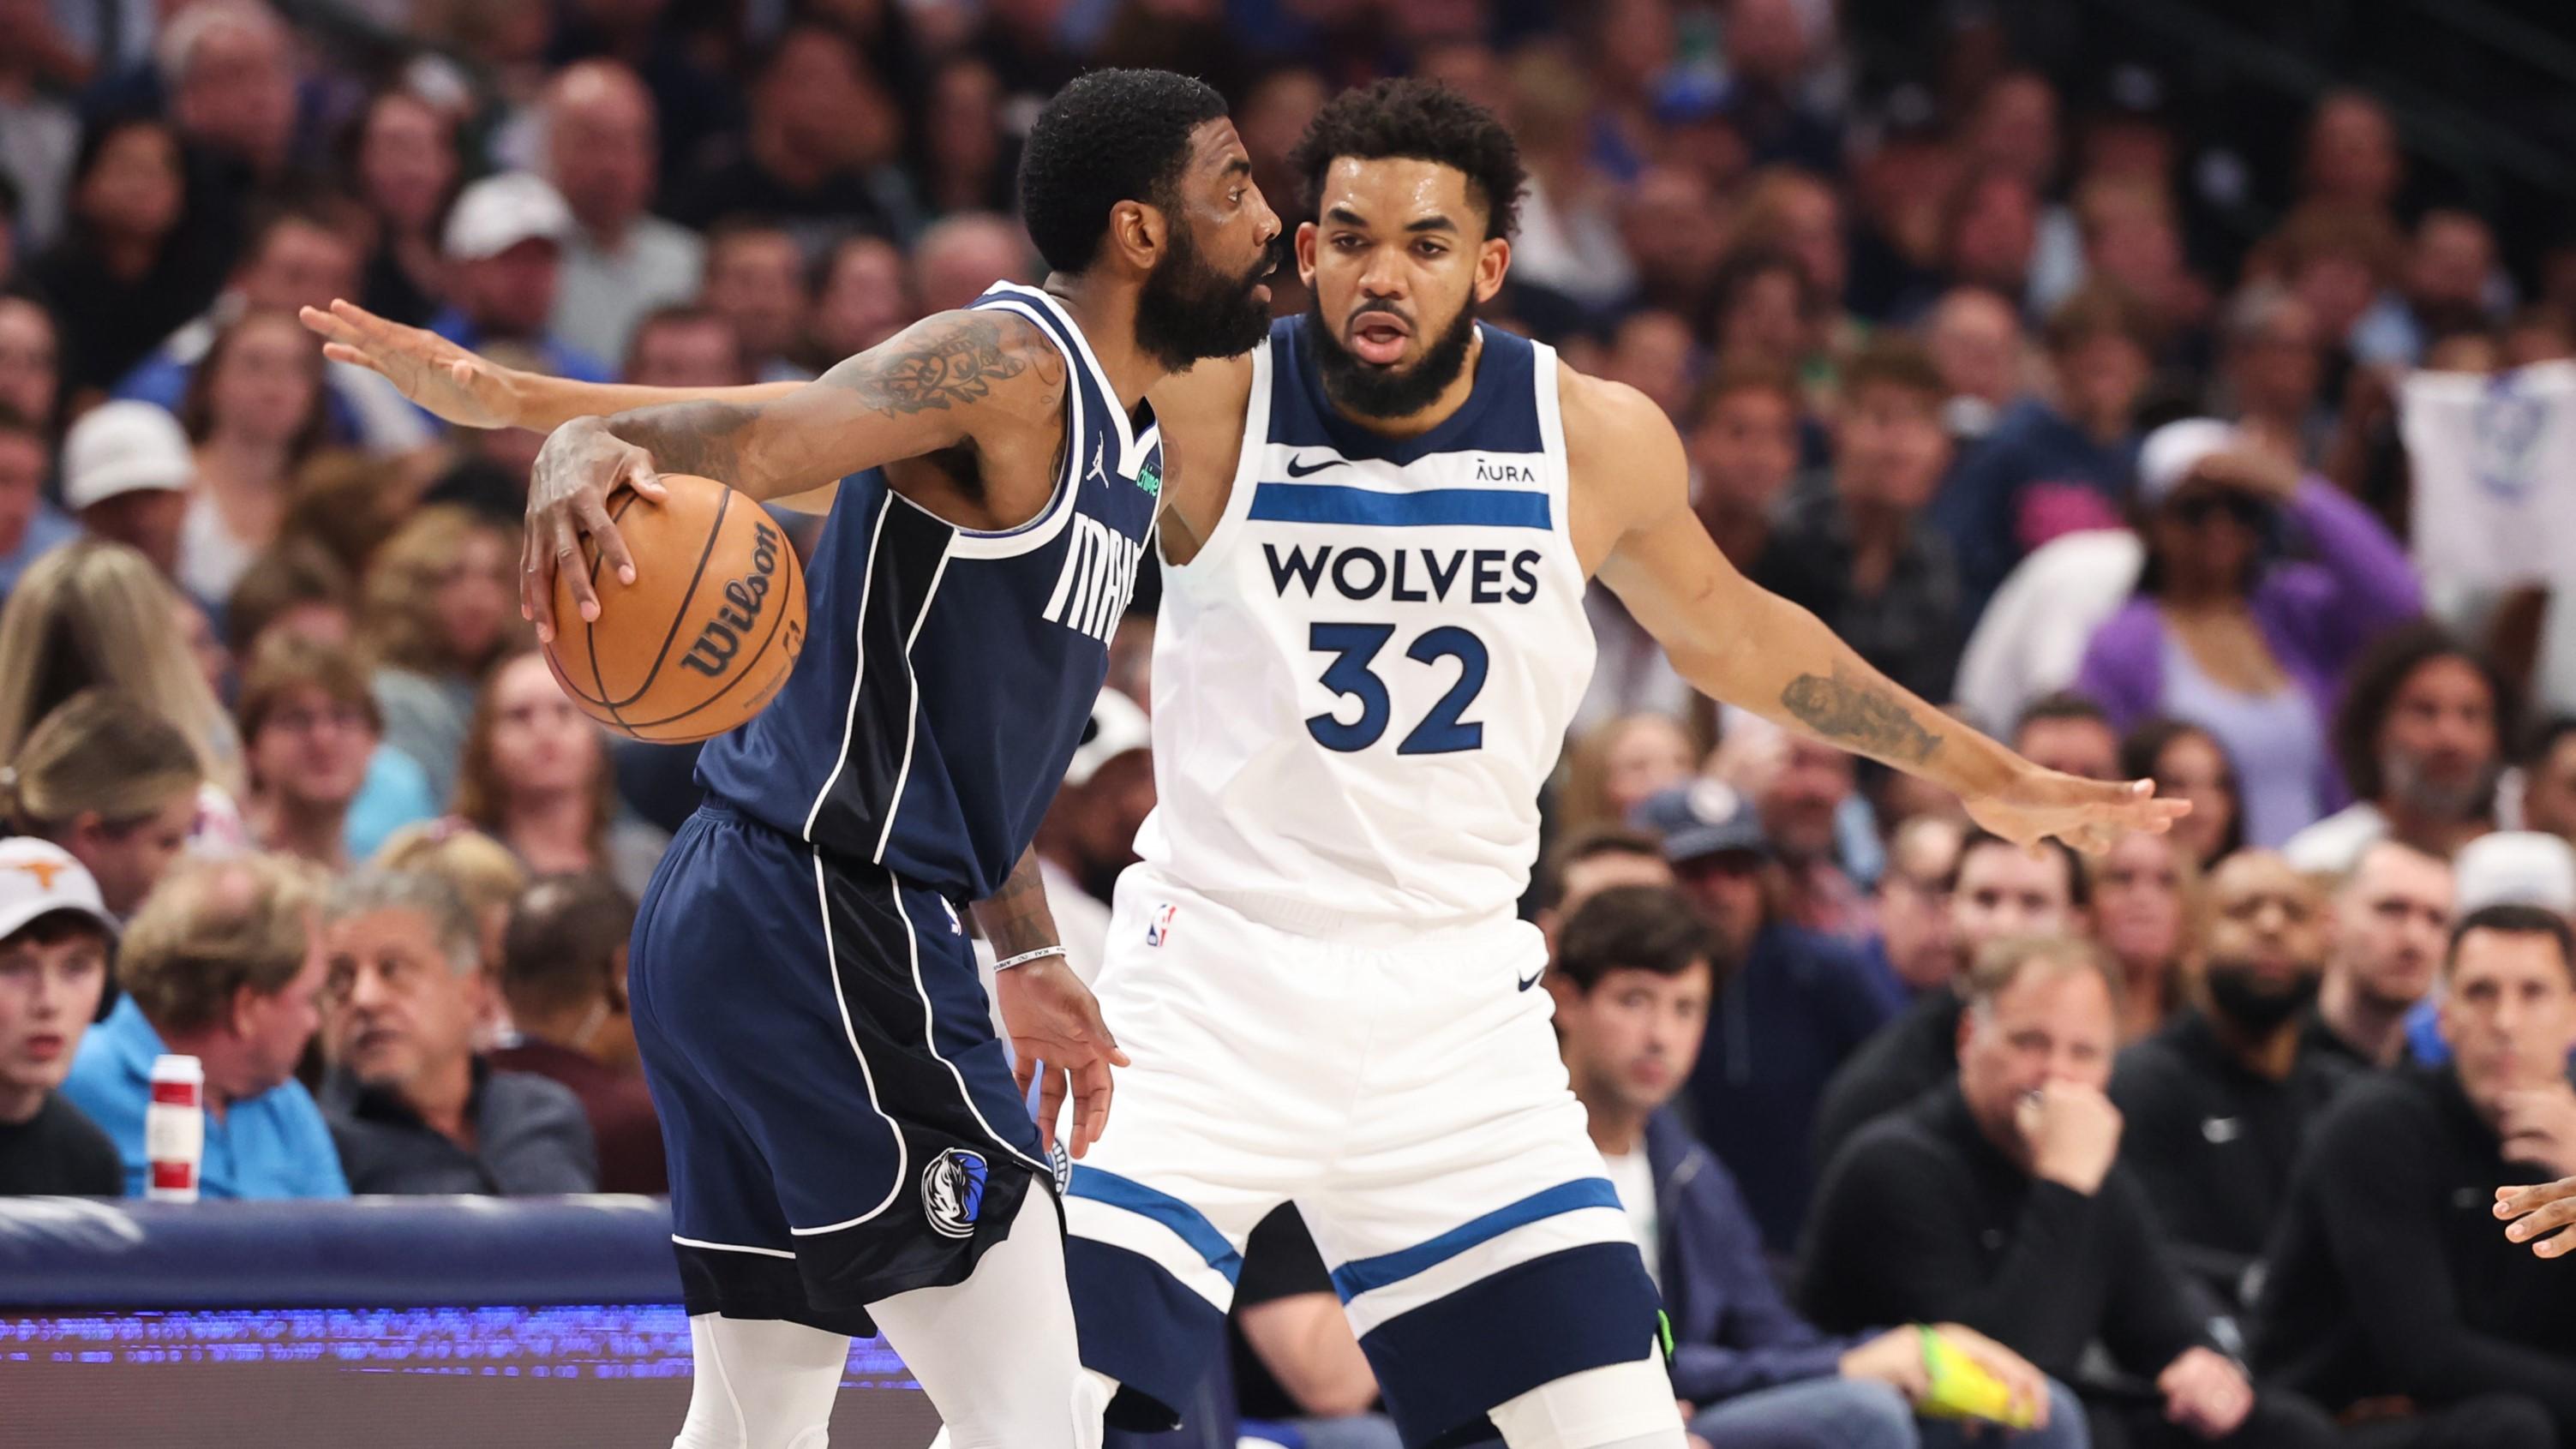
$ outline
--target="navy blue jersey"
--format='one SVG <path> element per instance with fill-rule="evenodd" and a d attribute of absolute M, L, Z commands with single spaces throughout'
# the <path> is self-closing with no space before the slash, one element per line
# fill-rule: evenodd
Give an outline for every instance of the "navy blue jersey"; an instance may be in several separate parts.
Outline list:
<path fill-rule="evenodd" d="M 1087 724 L 1106 675 L 1108 642 L 1144 566 L 1160 480 L 1160 435 L 1149 414 L 1133 425 L 1079 330 L 1054 300 L 1038 290 L 999 282 L 971 306 L 1017 313 L 1039 325 L 1067 359 L 1066 450 L 1052 499 L 1037 519 L 1005 533 L 960 529 L 894 493 L 874 470 L 843 481 L 807 570 L 811 620 L 804 652 L 778 697 L 747 724 L 706 746 L 697 769 L 701 784 L 740 812 L 829 853 L 866 860 L 954 899 L 982 899 L 998 888 L 1032 840 Z"/>

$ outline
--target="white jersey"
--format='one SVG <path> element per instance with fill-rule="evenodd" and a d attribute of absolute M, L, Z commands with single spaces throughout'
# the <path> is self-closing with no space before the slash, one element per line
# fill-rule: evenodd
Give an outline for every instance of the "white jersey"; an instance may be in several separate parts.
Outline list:
<path fill-rule="evenodd" d="M 1526 886 L 1541 836 L 1537 798 L 1591 674 L 1595 646 L 1584 608 L 1585 577 L 1570 536 L 1566 455 L 1553 349 L 1486 327 L 1472 395 L 1454 416 L 1418 439 L 1379 438 L 1331 412 L 1299 318 L 1289 318 L 1254 353 L 1243 447 L 1225 513 L 1189 565 L 1166 566 L 1151 689 L 1158 806 L 1137 838 L 1141 857 L 1168 878 L 1260 921 L 1318 936 L 1421 929 L 1510 914 Z"/>

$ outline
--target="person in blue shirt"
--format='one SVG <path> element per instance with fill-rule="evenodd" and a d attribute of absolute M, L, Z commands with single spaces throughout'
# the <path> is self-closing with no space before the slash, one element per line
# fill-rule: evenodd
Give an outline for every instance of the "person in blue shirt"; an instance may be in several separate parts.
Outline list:
<path fill-rule="evenodd" d="M 142 1195 L 147 1169 L 144 1126 L 153 1062 L 164 1053 L 196 1056 L 204 1066 L 206 1111 L 199 1191 L 204 1198 L 312 1198 L 350 1195 L 338 1155 L 317 1104 L 291 1074 L 320 1023 L 318 1001 L 325 965 L 309 934 L 315 895 L 301 867 L 275 856 L 183 863 L 163 879 L 124 932 L 117 969 L 125 997 L 82 1043 L 63 1094 L 113 1138 L 124 1164 L 128 1195 Z"/>
<path fill-rule="evenodd" d="M 5 597 L 30 562 L 78 535 L 79 526 L 43 498 L 42 488 L 52 463 L 52 452 L 41 424 L 0 402 L 0 597 Z"/>
<path fill-rule="evenodd" d="M 1965 1443 L 1960 1425 L 1920 1417 L 1931 1388 L 1924 1331 L 1908 1326 L 1838 1337 L 1821 1331 L 1787 1305 L 1765 1261 L 1761 1229 L 1729 1171 L 1689 1131 L 1669 1105 L 1687 1079 L 1708 1021 L 1720 943 L 1683 896 L 1664 887 L 1620 886 L 1598 893 L 1565 921 L 1548 983 L 1571 1087 L 1587 1111 L 1590 1132 L 1659 1287 L 1669 1325 L 1673 1390 L 1686 1403 L 1691 1433 L 1725 1449 L 1921 1449 Z M 2005 1383 L 2046 1422 L 2002 1442 L 2034 1449 L 2079 1449 L 2089 1443 L 2083 1412 L 2072 1396 L 2008 1349 L 1956 1324 L 1932 1330 Z"/>

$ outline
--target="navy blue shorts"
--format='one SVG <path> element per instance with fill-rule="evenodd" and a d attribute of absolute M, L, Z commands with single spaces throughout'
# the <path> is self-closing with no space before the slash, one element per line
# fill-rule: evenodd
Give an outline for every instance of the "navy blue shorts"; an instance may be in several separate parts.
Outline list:
<path fill-rule="evenodd" d="M 796 1321 L 839 1333 L 872 1334 L 864 1306 L 899 1292 L 964 1281 L 985 1249 L 1006 1234 L 1032 1179 L 1054 1180 L 990 1019 L 968 937 L 951 902 L 871 864 L 828 855 L 710 800 L 682 826 L 642 899 L 630 951 L 630 995 L 637 1043 L 667 1145 L 676 1248 L 689 1312 Z"/>

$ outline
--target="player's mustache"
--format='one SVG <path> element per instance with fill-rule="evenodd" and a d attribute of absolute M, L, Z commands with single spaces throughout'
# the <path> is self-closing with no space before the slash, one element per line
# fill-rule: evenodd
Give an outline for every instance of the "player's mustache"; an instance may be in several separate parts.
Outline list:
<path fill-rule="evenodd" d="M 1381 299 L 1363 303 L 1351 313 L 1346 326 L 1346 331 L 1356 328 L 1364 318 L 1373 314 L 1383 314 L 1402 324 L 1409 333 L 1413 330 L 1412 320 L 1406 313 L 1390 301 Z"/>

